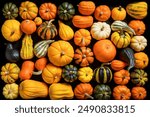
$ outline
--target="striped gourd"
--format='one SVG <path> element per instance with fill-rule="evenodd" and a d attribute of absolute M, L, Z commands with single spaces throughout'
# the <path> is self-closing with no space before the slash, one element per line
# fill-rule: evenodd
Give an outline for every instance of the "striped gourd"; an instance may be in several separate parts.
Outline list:
<path fill-rule="evenodd" d="M 136 19 L 143 19 L 147 16 L 148 4 L 147 3 L 143 1 L 144 2 L 139 2 L 131 3 L 126 6 L 126 10 L 128 14 L 132 17 Z"/>
<path fill-rule="evenodd" d="M 111 81 L 112 79 L 112 75 L 113 77 L 112 72 L 109 67 L 105 66 L 104 67 L 102 63 L 102 65 L 94 70 L 94 77 L 96 81 L 96 82 L 101 83 L 107 83 Z"/>

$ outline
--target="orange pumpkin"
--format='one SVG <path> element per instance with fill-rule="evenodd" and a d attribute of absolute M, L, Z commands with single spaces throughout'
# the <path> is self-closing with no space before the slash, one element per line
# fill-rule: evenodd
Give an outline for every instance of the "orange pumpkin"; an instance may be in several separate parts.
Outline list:
<path fill-rule="evenodd" d="M 115 60 L 111 61 L 110 65 L 111 63 L 111 67 L 114 71 L 118 71 L 121 70 L 127 66 L 127 63 L 124 62 L 120 60 Z"/>
<path fill-rule="evenodd" d="M 48 2 L 50 3 L 45 3 L 41 4 L 41 6 L 39 8 L 39 15 L 40 15 L 42 19 L 47 20 L 54 19 L 56 17 L 57 9 L 56 5 L 52 3 Z"/>
<path fill-rule="evenodd" d="M 76 31 L 74 35 L 74 43 L 79 46 L 88 46 L 91 42 L 91 38 L 92 40 L 90 33 L 87 29 L 80 29 Z"/>
<path fill-rule="evenodd" d="M 42 21 L 41 17 L 36 17 L 34 20 L 34 21 L 37 26 L 41 25 L 43 21 Z"/>
<path fill-rule="evenodd" d="M 94 17 L 99 21 L 106 21 L 110 18 L 111 14 L 111 12 L 110 8 L 106 5 L 98 5 L 100 6 L 96 7 L 94 14 Z"/>

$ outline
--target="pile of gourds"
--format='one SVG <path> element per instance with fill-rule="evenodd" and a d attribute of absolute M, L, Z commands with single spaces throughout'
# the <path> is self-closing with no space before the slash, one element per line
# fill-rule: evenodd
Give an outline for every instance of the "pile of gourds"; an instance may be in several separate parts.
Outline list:
<path fill-rule="evenodd" d="M 149 60 L 148 55 L 143 51 L 147 45 L 147 40 L 144 36 L 144 34 L 146 27 L 142 20 L 147 16 L 147 11 L 148 7 L 146 2 L 136 2 L 128 4 L 125 9 L 120 6 L 111 8 L 107 5 L 97 5 L 92 1 L 80 1 L 77 6 L 65 1 L 58 6 L 51 2 L 43 3 L 38 7 L 35 3 L 28 1 L 23 1 L 18 8 L 14 3 L 6 3 L 2 9 L 3 15 L 6 19 L 1 28 L 3 39 L 7 42 L 5 53 L 6 62 L 1 68 L 1 78 L 6 84 L 3 88 L 3 94 L 6 99 L 16 99 L 19 97 L 22 99 L 46 98 L 54 100 L 59 99 L 88 99 L 103 100 L 114 99 L 118 100 L 137 99 L 145 99 L 147 95 L 147 91 L 144 86 L 148 81 L 148 74 L 143 70 L 148 66 Z M 14 47 L 14 43 L 18 43 L 21 39 L 22 46 L 18 49 Z M 131 21 L 126 23 L 126 17 L 130 17 Z M 36 40 L 32 39 L 35 35 L 39 36 Z M 36 74 L 39 75 L 38 80 L 34 78 Z M 22 20 L 16 20 L 19 16 Z M 111 18 L 112 22 L 107 23 Z M 115 85 L 111 86 L 112 81 Z M 22 61 L 20 66 L 19 61 Z M 129 82 L 131 87 L 128 87 Z"/>

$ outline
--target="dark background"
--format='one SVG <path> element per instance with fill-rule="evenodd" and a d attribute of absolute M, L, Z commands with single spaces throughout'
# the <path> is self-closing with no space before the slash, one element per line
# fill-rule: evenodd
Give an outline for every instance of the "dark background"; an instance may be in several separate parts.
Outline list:
<path fill-rule="evenodd" d="M 108 5 L 110 8 L 111 9 L 116 6 L 118 6 L 120 5 L 125 8 L 127 4 L 131 3 L 132 2 L 143 1 L 141 0 L 91 0 L 94 1 L 96 6 L 103 5 Z M 51 2 L 55 4 L 56 4 L 57 7 L 63 2 L 67 1 L 73 4 L 76 10 L 76 14 L 80 14 L 79 13 L 77 9 L 77 4 L 82 0 L 29 0 L 35 3 L 39 7 L 42 3 L 47 2 Z M 1 33 L 0 34 L 0 68 L 8 62 L 5 58 L 4 52 L 6 47 L 5 43 L 8 43 L 3 37 Z M 150 58 L 149 54 L 150 48 L 149 38 L 150 30 L 150 19 L 149 15 L 144 19 L 143 20 L 146 25 L 146 30 L 144 34 L 148 41 L 148 45 L 145 49 L 144 51 Z M 24 0 L 2 0 L 0 4 L 0 27 L 1 27 L 5 20 L 4 16 L 2 15 L 2 11 L 3 5 L 7 2 L 12 2 L 16 4 L 19 7 L 22 1 L 26 1 Z M 150 80 L 149 80 L 144 87 L 146 88 L 147 92 L 147 96 L 146 100 L 150 99 Z M 3 82 L 0 78 L 0 99 L 5 99 L 2 94 L 2 90 L 4 85 L 5 85 L 4 80 Z M 22 35 L 22 37 L 19 41 L 15 42 L 13 42 L 13 45 L 20 50 L 21 46 L 21 42 L 24 35 Z M 36 35 L 38 34 L 35 32 L 36 33 L 32 34 L 32 38 L 34 42 L 34 44 L 42 39 Z M 95 68 L 99 66 L 100 66 L 101 63 L 96 60 L 94 62 L 90 67 L 94 69 Z M 71 26 L 74 30 L 74 31 L 78 30 L 77 28 L 73 27 L 71 20 L 69 21 L 63 23 L 65 23 Z M 32 79 L 39 80 L 41 81 L 42 80 L 41 76 L 32 76 Z M 128 14 L 125 20 L 127 23 L 131 20 L 133 19 Z M 114 86 L 116 86 L 112 79 L 111 83 L 108 83 L 112 90 Z M 57 20 L 58 22 L 58 16 L 57 16 L 54 22 L 58 30 L 58 25 Z M 75 84 L 81 83 L 78 81 L 73 82 L 75 83 L 71 83 L 71 84 L 73 88 L 77 85 Z M 21 58 L 20 61 L 16 63 L 20 68 L 23 61 Z M 149 71 L 150 67 L 148 64 L 148 67 L 144 69 L 148 74 L 150 77 Z M 127 85 L 130 89 L 134 86 L 130 81 Z M 90 83 L 91 83 L 94 88 L 97 84 L 96 82 L 92 80 Z M 97 41 L 93 39 L 92 42 L 89 47 L 91 47 L 92 49 L 93 44 Z M 73 46 L 75 50 L 77 47 L 74 45 L 73 40 L 69 41 Z M 111 24 L 113 21 L 111 17 L 107 22 L 107 23 Z M 20 21 L 21 22 L 22 20 L 19 15 L 16 19 Z M 56 35 L 55 40 L 59 40 L 60 39 L 58 35 L 57 37 Z M 34 57 L 32 60 L 33 61 L 34 61 L 38 58 Z M 19 79 L 15 82 L 19 84 L 20 83 Z M 62 78 L 61 82 L 64 82 Z M 44 99 L 49 99 L 49 97 L 48 97 Z M 142 0 L 145 1 L 149 1 L 147 0 Z M 74 61 L 71 63 L 74 64 Z M 20 97 L 17 99 L 21 99 Z M 110 98 L 113 99 L 113 98 L 114 97 Z M 79 67 L 78 65 L 77 67 Z M 90 28 L 89 29 L 90 31 Z M 117 56 L 116 57 L 117 59 Z"/>

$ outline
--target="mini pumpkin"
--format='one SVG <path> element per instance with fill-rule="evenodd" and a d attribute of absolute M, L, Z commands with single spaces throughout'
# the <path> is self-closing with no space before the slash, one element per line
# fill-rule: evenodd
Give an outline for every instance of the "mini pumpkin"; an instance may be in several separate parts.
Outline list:
<path fill-rule="evenodd" d="M 41 17 L 36 17 L 34 20 L 34 21 L 37 26 L 41 25 L 43 21 L 42 21 Z"/>

